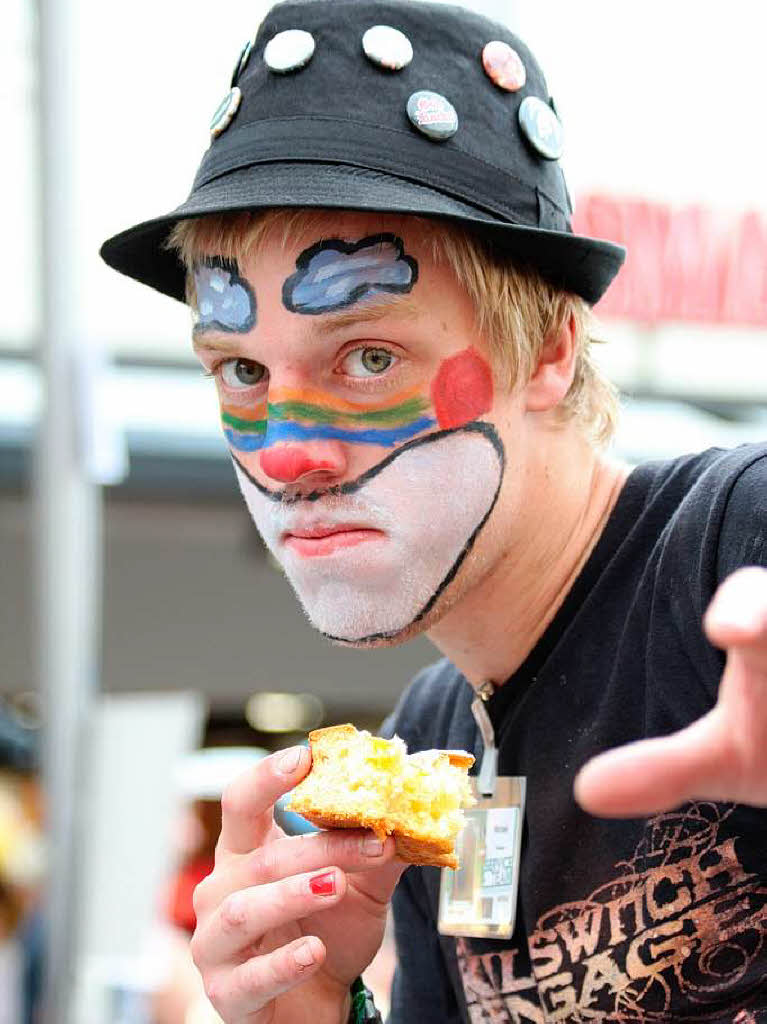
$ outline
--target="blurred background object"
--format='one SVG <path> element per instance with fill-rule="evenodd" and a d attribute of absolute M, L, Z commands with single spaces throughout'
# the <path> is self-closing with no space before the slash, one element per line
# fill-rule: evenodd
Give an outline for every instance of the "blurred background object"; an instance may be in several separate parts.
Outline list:
<path fill-rule="evenodd" d="M 374 730 L 416 670 L 435 656 L 423 637 L 399 649 L 361 652 L 334 649 L 312 631 L 254 531 L 238 493 L 219 428 L 214 390 L 193 362 L 188 310 L 107 270 L 96 256 L 100 242 L 116 230 L 171 208 L 184 197 L 208 138 L 208 125 L 239 53 L 268 5 L 258 0 L 230 0 L 223 18 L 197 0 L 136 1 L 120 8 L 89 0 L 5 0 L 0 38 L 0 103 L 6 151 L 0 189 L 6 243 L 0 249 L 0 565 L 0 696 L 14 736 L 33 740 L 31 768 L 1 770 L 0 861 L 30 871 L 26 883 L 0 876 L 0 993 L 15 993 L 14 1014 L 36 983 L 5 986 L 4 978 L 40 977 L 40 758 L 45 765 L 54 847 L 49 892 L 59 894 L 51 975 L 58 987 L 48 1024 L 149 1024 L 164 958 L 150 952 L 180 854 L 176 825 L 188 806 L 173 773 L 197 746 L 275 749 L 303 739 L 309 727 L 347 720 Z M 598 356 L 624 393 L 624 413 L 614 449 L 632 462 L 767 436 L 767 142 L 761 129 L 766 8 L 745 0 L 722 5 L 647 0 L 640 13 L 606 0 L 477 0 L 466 4 L 505 22 L 528 41 L 542 62 L 567 133 L 564 161 L 578 228 L 627 243 L 630 259 L 599 308 L 605 339 Z M 378 985 L 384 1002 L 389 966 Z M 32 480 L 39 514 L 32 515 Z"/>
<path fill-rule="evenodd" d="M 190 754 L 180 762 L 175 773 L 177 787 L 185 805 L 185 817 L 179 824 L 177 834 L 176 865 L 165 899 L 165 915 L 168 921 L 191 936 L 196 926 L 196 918 L 192 903 L 194 887 L 213 871 L 215 848 L 221 829 L 221 797 L 227 785 L 267 755 L 264 749 L 256 747 L 208 747 Z"/>
<path fill-rule="evenodd" d="M 39 773 L 39 730 L 12 703 L 0 701 L 0 1024 L 30 1024 L 38 1019 L 41 1002 L 43 962 L 42 925 L 42 891 L 46 861 L 42 788 Z"/>
<path fill-rule="evenodd" d="M 221 797 L 227 785 L 254 765 L 268 753 L 259 747 L 207 747 L 185 756 L 177 765 L 173 776 L 183 804 L 177 823 L 173 872 L 166 882 L 151 948 L 162 950 L 163 969 L 154 986 L 149 1005 L 153 1024 L 175 1024 L 180 1021 L 212 1024 L 219 1020 L 206 998 L 200 977 L 191 959 L 189 941 L 197 924 L 192 900 L 194 889 L 213 869 L 215 848 L 221 828 Z"/>

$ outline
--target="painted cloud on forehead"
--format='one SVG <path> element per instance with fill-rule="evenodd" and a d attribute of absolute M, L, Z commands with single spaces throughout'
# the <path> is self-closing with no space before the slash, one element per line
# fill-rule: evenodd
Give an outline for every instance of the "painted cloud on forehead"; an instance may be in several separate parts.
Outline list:
<path fill-rule="evenodd" d="M 402 240 L 389 232 L 366 237 L 354 244 L 338 239 L 324 240 L 304 250 L 296 261 L 297 271 L 286 280 L 283 286 L 283 303 L 289 311 L 306 314 L 319 314 L 343 308 L 370 296 L 381 293 L 408 293 L 418 279 L 418 267 L 415 259 L 405 254 Z"/>
<path fill-rule="evenodd" d="M 248 282 L 239 275 L 236 263 L 217 259 L 211 259 L 199 264 L 194 268 L 194 276 L 197 300 L 197 313 L 194 330 L 198 332 L 210 329 L 217 329 L 239 333 L 246 333 L 253 327 L 256 317 L 256 300 Z"/>

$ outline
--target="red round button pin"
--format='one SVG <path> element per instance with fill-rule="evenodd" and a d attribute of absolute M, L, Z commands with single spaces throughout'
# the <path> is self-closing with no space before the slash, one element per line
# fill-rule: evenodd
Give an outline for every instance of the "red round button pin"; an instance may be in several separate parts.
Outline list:
<path fill-rule="evenodd" d="M 487 75 L 497 86 L 507 91 L 518 91 L 526 82 L 526 72 L 525 67 L 519 55 L 513 48 L 503 41 L 495 40 L 486 44 L 482 53 L 482 64 Z"/>

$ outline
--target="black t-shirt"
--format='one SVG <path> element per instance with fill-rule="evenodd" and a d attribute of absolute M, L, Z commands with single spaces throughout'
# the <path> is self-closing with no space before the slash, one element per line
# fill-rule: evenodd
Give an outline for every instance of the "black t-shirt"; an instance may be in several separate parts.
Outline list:
<path fill-rule="evenodd" d="M 436 929 L 439 870 L 410 867 L 393 897 L 398 956 L 390 1019 L 397 1024 L 458 1022 L 629 1021 L 709 1021 L 748 1024 L 767 1020 L 767 811 L 734 804 L 699 802 L 648 819 L 606 820 L 587 816 L 574 802 L 572 791 L 575 773 L 593 754 L 633 740 L 677 731 L 703 715 L 714 703 L 725 657 L 704 638 L 701 618 L 719 583 L 743 564 L 767 565 L 767 445 L 753 445 L 640 466 L 631 473 L 596 546 L 551 624 L 523 664 L 487 704 L 499 740 L 500 773 L 528 777 L 517 924 L 511 941 L 441 937 Z M 463 747 L 481 755 L 481 743 L 469 706 L 474 693 L 456 668 L 445 660 L 421 672 L 406 692 L 383 730 L 404 737 L 410 750 Z"/>

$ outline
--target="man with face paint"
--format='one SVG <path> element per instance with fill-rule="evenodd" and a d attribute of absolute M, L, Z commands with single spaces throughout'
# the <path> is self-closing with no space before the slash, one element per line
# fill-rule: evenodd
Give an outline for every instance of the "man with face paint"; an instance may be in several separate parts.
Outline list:
<path fill-rule="evenodd" d="M 767 446 L 712 452 L 630 469 L 604 454 L 614 415 L 612 392 L 590 359 L 590 311 L 618 270 L 625 254 L 611 243 L 573 235 L 560 157 L 561 126 L 531 51 L 502 27 L 463 10 L 401 0 L 291 0 L 274 8 L 238 60 L 189 199 L 174 211 L 111 238 L 101 250 L 108 264 L 192 306 L 194 351 L 218 388 L 223 429 L 239 485 L 260 534 L 284 570 L 312 624 L 335 643 L 362 647 L 399 643 L 425 630 L 445 658 L 418 676 L 383 729 L 405 737 L 410 750 L 452 747 L 484 752 L 478 721 L 494 732 L 500 775 L 527 779 L 516 923 L 507 939 L 438 932 L 439 876 L 431 867 L 407 870 L 375 836 L 342 832 L 287 839 L 273 822 L 272 807 L 309 769 L 309 754 L 300 747 L 265 760 L 226 792 L 215 871 L 197 889 L 193 952 L 211 1000 L 226 1022 L 372 1021 L 378 1018 L 358 979 L 380 945 L 387 908 L 393 902 L 398 952 L 391 1021 L 758 1020 L 767 1010 L 765 811 L 767 804 Z"/>
<path fill-rule="evenodd" d="M 459 308 L 448 319 L 451 337 L 433 340 L 429 306 L 414 299 L 404 308 L 393 297 L 411 292 L 417 280 L 419 262 L 403 253 L 403 240 L 394 235 L 378 234 L 350 244 L 334 239 L 313 244 L 296 258 L 297 271 L 282 284 L 282 307 L 270 312 L 282 337 L 336 333 L 329 349 L 318 340 L 309 342 L 313 365 L 295 386 L 284 387 L 274 362 L 255 387 L 220 377 L 223 417 L 239 482 L 253 518 L 273 554 L 282 564 L 312 623 L 332 640 L 360 644 L 404 637 L 431 611 L 458 570 L 497 499 L 503 471 L 505 448 L 494 427 L 478 418 L 492 411 L 493 384 L 489 361 L 469 344 L 473 334 L 454 331 L 466 316 Z M 278 269 L 275 281 L 262 280 L 257 294 L 273 297 L 283 271 Z M 197 348 L 203 360 L 215 357 L 198 330 Z M 351 347 L 340 339 L 360 334 L 371 336 L 367 344 Z M 396 324 L 408 345 L 394 342 Z M 314 318 L 304 326 L 294 314 Z M 437 285 L 438 268 L 428 268 Z M 226 368 L 237 374 L 237 361 Z M 194 274 L 207 275 L 204 265 Z"/>

